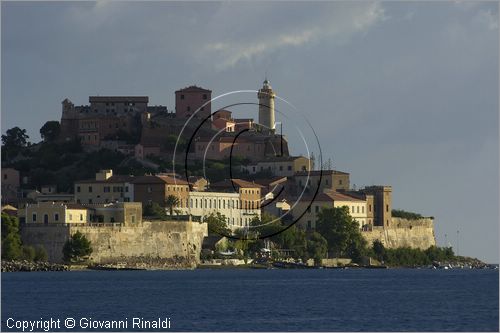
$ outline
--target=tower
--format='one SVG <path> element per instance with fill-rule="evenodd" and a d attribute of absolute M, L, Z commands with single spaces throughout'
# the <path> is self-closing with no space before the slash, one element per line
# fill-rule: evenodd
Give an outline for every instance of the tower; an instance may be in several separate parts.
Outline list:
<path fill-rule="evenodd" d="M 274 133 L 275 127 L 275 119 L 274 102 L 275 94 L 271 87 L 270 83 L 266 78 L 263 83 L 263 87 L 258 91 L 259 107 L 259 123 L 264 130 L 270 130 Z"/>

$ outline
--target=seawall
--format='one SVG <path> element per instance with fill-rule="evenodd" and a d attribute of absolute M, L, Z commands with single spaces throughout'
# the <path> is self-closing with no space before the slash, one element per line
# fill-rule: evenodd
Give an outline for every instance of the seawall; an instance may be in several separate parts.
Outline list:
<path fill-rule="evenodd" d="M 93 251 L 90 260 L 97 264 L 124 264 L 130 267 L 166 269 L 164 268 L 194 268 L 198 263 L 203 239 L 207 234 L 207 224 L 203 223 L 183 221 L 161 221 L 155 222 L 145 221 L 137 226 L 125 226 L 121 224 L 97 224 L 89 225 L 85 224 L 65 225 L 24 225 L 21 231 L 23 243 L 35 246 L 42 246 L 46 249 L 51 262 L 61 263 L 63 260 L 62 249 L 67 239 L 78 230 L 90 240 Z"/>
<path fill-rule="evenodd" d="M 435 246 L 436 244 L 434 230 L 434 221 L 430 218 L 425 218 L 413 220 L 393 217 L 392 222 L 390 227 L 373 227 L 372 230 L 366 231 L 362 231 L 362 234 L 370 246 L 374 240 L 378 239 L 388 248 L 409 247 L 413 248 L 426 249 L 431 246 Z"/>

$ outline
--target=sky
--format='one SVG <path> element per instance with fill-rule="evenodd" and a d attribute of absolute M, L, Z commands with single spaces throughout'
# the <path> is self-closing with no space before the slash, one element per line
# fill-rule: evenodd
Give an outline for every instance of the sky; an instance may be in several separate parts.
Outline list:
<path fill-rule="evenodd" d="M 32 142 L 40 140 L 39 129 L 48 120 L 60 120 L 62 99 L 68 98 L 77 105 L 88 104 L 88 95 L 148 95 L 151 105 L 164 105 L 174 110 L 174 90 L 194 84 L 213 90 L 213 97 L 235 90 L 258 90 L 266 76 L 279 97 L 291 103 L 308 123 L 284 125 L 294 154 L 305 154 L 296 127 L 312 129 L 318 137 L 324 161 L 331 159 L 334 168 L 351 173 L 351 183 L 359 187 L 376 184 L 393 185 L 393 207 L 435 216 L 435 234 L 439 246 L 450 245 L 461 255 L 473 256 L 492 263 L 498 263 L 499 217 L 499 44 L 498 3 L 474 1 L 412 2 L 141 2 L 1 2 L 1 133 L 14 126 L 26 128 Z M 284 111 L 289 105 L 278 99 L 277 108 Z M 305 140 L 315 143 L 310 130 Z"/>

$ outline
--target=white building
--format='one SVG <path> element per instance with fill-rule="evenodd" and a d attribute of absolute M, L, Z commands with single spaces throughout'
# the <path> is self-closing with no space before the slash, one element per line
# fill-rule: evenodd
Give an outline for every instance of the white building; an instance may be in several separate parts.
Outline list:
<path fill-rule="evenodd" d="M 254 209 L 246 209 L 242 208 L 240 193 L 220 192 L 190 192 L 189 197 L 188 214 L 203 219 L 207 216 L 213 213 L 216 214 L 217 212 L 223 215 L 227 218 L 227 223 L 230 228 L 234 230 L 249 225 L 251 221 L 254 217 L 261 218 L 261 213 L 260 208 Z"/>

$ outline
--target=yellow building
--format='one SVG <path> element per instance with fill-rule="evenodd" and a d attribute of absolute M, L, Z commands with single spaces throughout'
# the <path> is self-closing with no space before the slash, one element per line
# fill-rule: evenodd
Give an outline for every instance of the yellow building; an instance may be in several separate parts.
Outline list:
<path fill-rule="evenodd" d="M 119 202 L 130 202 L 134 201 L 134 190 L 132 182 L 134 178 L 133 176 L 129 176 L 113 175 L 113 170 L 102 170 L 96 174 L 95 179 L 77 181 L 74 185 L 74 196 L 77 203 L 85 204 Z"/>
<path fill-rule="evenodd" d="M 304 214 L 297 223 L 297 225 L 305 229 L 316 229 L 317 215 L 322 208 L 342 207 L 344 206 L 348 207 L 350 215 L 359 223 L 360 228 L 367 223 L 367 213 L 368 215 L 367 202 L 364 200 L 360 199 L 344 194 L 332 191 L 328 191 L 323 193 L 319 193 L 313 201 L 311 196 L 303 197 L 292 206 L 292 215 L 297 219 L 303 212 Z"/>
<path fill-rule="evenodd" d="M 350 177 L 349 173 L 336 170 L 314 170 L 312 171 L 302 171 L 295 173 L 294 178 L 299 193 L 305 189 L 305 194 L 313 194 L 319 186 L 319 193 L 329 190 L 337 191 L 340 190 L 350 190 Z"/>
<path fill-rule="evenodd" d="M 254 174 L 266 171 L 271 172 L 274 176 L 287 177 L 292 176 L 298 172 L 308 171 L 313 169 L 313 162 L 309 159 L 303 156 L 286 156 L 282 157 L 276 157 L 268 158 L 259 162 L 248 165 L 242 166 L 242 170 L 245 170 L 249 172 L 249 174 Z"/>
<path fill-rule="evenodd" d="M 79 204 L 64 203 L 58 202 L 40 202 L 33 204 L 27 204 L 23 209 L 19 209 L 18 214 L 22 221 L 24 218 L 25 223 L 51 224 L 89 223 L 90 219 L 90 209 Z"/>

